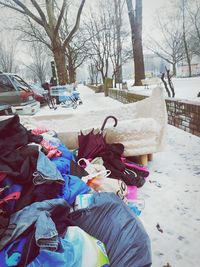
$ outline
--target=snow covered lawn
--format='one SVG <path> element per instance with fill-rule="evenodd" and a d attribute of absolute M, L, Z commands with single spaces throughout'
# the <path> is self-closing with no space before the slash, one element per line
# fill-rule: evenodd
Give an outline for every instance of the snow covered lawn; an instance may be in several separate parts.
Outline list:
<path fill-rule="evenodd" d="M 197 97 L 197 95 L 200 91 L 200 77 L 194 77 L 190 78 L 172 78 L 172 80 L 175 90 L 175 97 L 177 98 L 193 100 L 197 100 L 200 101 L 200 97 Z M 129 91 L 131 91 L 137 93 L 146 95 L 150 95 L 152 91 L 152 90 L 155 86 L 153 85 L 149 86 L 149 89 L 146 89 L 143 85 L 142 87 L 132 86 L 134 82 L 133 80 L 128 80 L 127 82 Z M 163 87 L 162 80 L 161 82 L 161 83 Z M 167 98 L 167 94 L 166 92 L 166 96 Z"/>

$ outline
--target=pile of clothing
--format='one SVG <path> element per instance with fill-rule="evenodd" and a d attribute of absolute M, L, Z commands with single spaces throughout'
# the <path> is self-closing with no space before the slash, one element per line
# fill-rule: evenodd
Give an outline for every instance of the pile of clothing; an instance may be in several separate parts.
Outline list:
<path fill-rule="evenodd" d="M 136 215 L 125 202 L 129 186 L 142 187 L 148 174 L 148 170 L 135 164 L 126 158 L 122 158 L 123 148 L 122 144 L 106 144 L 103 140 L 100 146 L 98 142 L 93 146 L 85 140 L 89 137 L 80 135 L 79 151 L 70 151 L 57 136 L 56 132 L 44 128 L 28 130 L 20 123 L 20 118 L 16 115 L 0 122 L 0 258 L 0 267 L 9 266 L 34 266 L 103 267 L 109 266 L 118 267 L 147 267 L 151 266 L 151 257 L 150 240 L 142 224 Z M 100 148 L 94 151 L 95 146 Z"/>

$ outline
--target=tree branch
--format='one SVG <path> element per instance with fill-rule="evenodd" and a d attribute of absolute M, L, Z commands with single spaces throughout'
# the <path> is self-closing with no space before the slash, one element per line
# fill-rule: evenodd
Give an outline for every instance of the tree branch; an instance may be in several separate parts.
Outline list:
<path fill-rule="evenodd" d="M 38 4 L 35 0 L 31 0 L 32 3 L 34 7 L 35 7 L 39 14 L 42 20 L 46 25 L 47 23 L 46 18 L 44 13 Z"/>
<path fill-rule="evenodd" d="M 15 3 L 23 9 L 25 14 L 26 14 L 31 18 L 34 20 L 43 27 L 44 27 L 44 22 L 39 18 L 32 13 L 21 1 L 17 0 L 13 0 Z"/>
<path fill-rule="evenodd" d="M 26 13 L 22 10 L 21 10 L 14 6 L 12 6 L 8 4 L 6 4 L 0 1 L 0 5 L 10 8 L 19 12 L 23 14 L 24 14 Z"/>
<path fill-rule="evenodd" d="M 58 33 L 58 31 L 61 24 L 62 18 L 63 18 L 66 7 L 67 1 L 65 0 L 63 0 L 62 8 L 61 9 L 57 22 L 54 33 L 56 36 Z"/>
<path fill-rule="evenodd" d="M 69 41 L 70 41 L 77 30 L 79 26 L 80 22 L 80 19 L 84 4 L 85 4 L 85 0 L 82 0 L 81 4 L 78 11 L 76 19 L 76 22 L 73 28 L 69 34 L 66 38 L 63 44 L 63 47 L 66 47 L 67 43 L 69 43 Z"/>

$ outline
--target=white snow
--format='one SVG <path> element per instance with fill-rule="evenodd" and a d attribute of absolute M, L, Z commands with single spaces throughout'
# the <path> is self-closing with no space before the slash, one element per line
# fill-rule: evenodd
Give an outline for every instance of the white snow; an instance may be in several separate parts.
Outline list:
<path fill-rule="evenodd" d="M 171 267 L 200 267 L 200 261 L 199 253 L 200 241 L 200 164 L 200 138 L 190 134 L 172 126 L 168 126 L 168 138 L 166 148 L 164 152 L 155 153 L 153 157 L 153 161 L 149 163 L 150 176 L 142 188 L 138 190 L 138 198 L 145 200 L 145 206 L 140 217 L 150 237 L 152 246 L 152 256 L 153 262 L 152 267 L 163 267 L 169 263 Z M 49 110 L 48 107 L 42 108 L 38 114 L 54 114 L 61 113 L 67 116 L 88 110 L 97 110 L 103 107 L 108 108 L 114 107 L 122 105 L 121 103 L 108 97 L 104 97 L 103 93 L 96 94 L 88 88 L 80 85 L 78 89 L 84 105 L 79 106 L 76 110 L 60 108 L 56 110 Z M 177 88 L 181 94 L 189 90 L 194 92 L 193 97 L 200 88 L 196 84 L 200 79 L 199 77 L 188 81 L 188 79 L 176 80 Z M 155 225 L 159 224 L 164 233 L 159 232 Z M 191 86 L 194 82 L 194 87 Z M 198 87 L 199 89 L 195 92 Z"/>
<path fill-rule="evenodd" d="M 186 99 L 196 101 L 200 101 L 200 97 L 197 97 L 197 95 L 200 91 L 200 77 L 194 77 L 190 78 L 172 78 L 172 80 L 175 90 L 175 97 L 181 99 Z M 152 93 L 152 89 L 155 88 L 156 85 L 150 85 L 148 89 L 143 86 L 139 87 L 137 86 L 133 86 L 134 82 L 133 80 L 128 80 L 127 82 L 129 91 L 134 92 L 140 94 L 149 95 Z M 161 80 L 160 79 L 160 84 L 164 87 Z M 167 96 L 167 93 L 164 94 Z"/>

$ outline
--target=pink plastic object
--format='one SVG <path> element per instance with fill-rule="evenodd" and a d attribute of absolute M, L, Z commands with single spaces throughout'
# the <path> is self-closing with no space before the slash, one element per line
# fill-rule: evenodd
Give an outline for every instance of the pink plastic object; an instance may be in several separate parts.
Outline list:
<path fill-rule="evenodd" d="M 127 185 L 128 189 L 127 199 L 132 200 L 137 199 L 137 187 L 135 186 L 128 186 Z"/>

